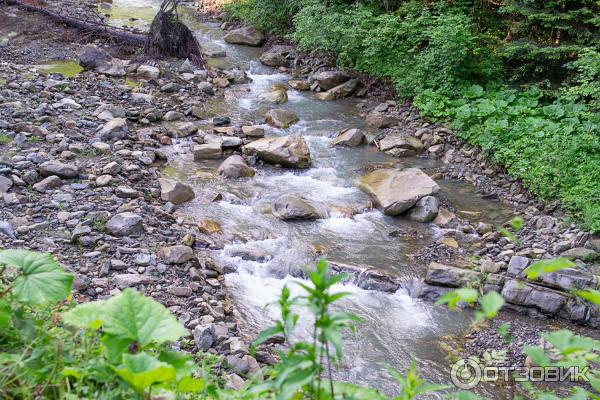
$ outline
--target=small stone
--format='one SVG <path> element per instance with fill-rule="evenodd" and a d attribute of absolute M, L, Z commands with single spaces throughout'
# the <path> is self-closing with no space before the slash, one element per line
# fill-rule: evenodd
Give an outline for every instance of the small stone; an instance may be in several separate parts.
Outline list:
<path fill-rule="evenodd" d="M 114 236 L 125 236 L 142 233 L 144 230 L 142 219 L 142 217 L 136 214 L 129 212 L 124 212 L 115 215 L 110 219 L 106 225 L 107 232 Z"/>
<path fill-rule="evenodd" d="M 162 247 L 157 254 L 159 259 L 163 261 L 168 264 L 183 264 L 187 262 L 192 259 L 194 255 L 193 251 L 190 247 L 182 245 L 177 245 L 171 246 Z"/>
<path fill-rule="evenodd" d="M 79 172 L 78 168 L 76 166 L 62 163 L 54 160 L 45 162 L 40 165 L 40 172 L 42 176 L 46 177 L 54 175 L 61 178 L 74 178 L 78 176 Z"/>
<path fill-rule="evenodd" d="M 54 175 L 52 175 L 33 185 L 33 189 L 39 192 L 43 193 L 50 189 L 58 188 L 58 187 L 62 186 L 62 181 L 58 176 Z"/>
<path fill-rule="evenodd" d="M 210 235 L 217 234 L 219 234 L 223 232 L 221 225 L 217 222 L 213 220 L 209 219 L 204 219 L 199 221 L 197 225 L 200 232 Z"/>
<path fill-rule="evenodd" d="M 161 178 L 159 181 L 161 188 L 161 199 L 172 203 L 178 205 L 192 200 L 195 198 L 195 194 L 192 188 L 188 185 L 182 183 L 178 181 L 170 179 Z"/>

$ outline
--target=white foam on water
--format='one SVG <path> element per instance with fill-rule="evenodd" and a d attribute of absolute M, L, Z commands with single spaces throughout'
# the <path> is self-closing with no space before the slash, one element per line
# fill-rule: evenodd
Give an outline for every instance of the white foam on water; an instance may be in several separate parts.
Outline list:
<path fill-rule="evenodd" d="M 377 211 L 373 211 L 365 214 L 358 214 L 353 217 L 338 217 L 334 216 L 330 218 L 319 220 L 319 228 L 324 231 L 335 234 L 335 235 L 348 238 L 355 240 L 360 237 L 368 237 L 377 230 L 377 226 L 372 219 L 377 217 L 381 214 Z"/>

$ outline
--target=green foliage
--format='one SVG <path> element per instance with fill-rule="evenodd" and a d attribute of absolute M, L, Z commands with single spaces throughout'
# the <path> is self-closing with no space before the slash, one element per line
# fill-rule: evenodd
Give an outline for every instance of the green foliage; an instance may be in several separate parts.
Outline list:
<path fill-rule="evenodd" d="M 476 302 L 479 296 L 479 292 L 475 289 L 469 288 L 458 288 L 460 289 L 453 290 L 445 294 L 439 298 L 436 302 L 437 305 L 447 304 L 450 309 L 453 310 L 457 304 L 463 303 L 467 304 L 471 304 Z"/>
<path fill-rule="evenodd" d="M 3 146 L 8 144 L 12 142 L 13 139 L 9 136 L 5 134 L 0 134 L 0 146 Z"/>
<path fill-rule="evenodd" d="M 569 268 L 578 267 L 575 263 L 566 258 L 555 258 L 557 259 L 545 260 L 541 260 L 534 263 L 525 269 L 524 272 L 528 280 L 536 280 L 539 276 Z"/>

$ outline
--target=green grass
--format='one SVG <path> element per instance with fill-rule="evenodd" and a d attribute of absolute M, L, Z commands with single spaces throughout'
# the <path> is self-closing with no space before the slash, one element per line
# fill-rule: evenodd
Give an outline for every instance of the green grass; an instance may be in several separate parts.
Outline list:
<path fill-rule="evenodd" d="M 0 145 L 6 145 L 12 142 L 13 139 L 9 136 L 5 134 L 0 134 Z"/>

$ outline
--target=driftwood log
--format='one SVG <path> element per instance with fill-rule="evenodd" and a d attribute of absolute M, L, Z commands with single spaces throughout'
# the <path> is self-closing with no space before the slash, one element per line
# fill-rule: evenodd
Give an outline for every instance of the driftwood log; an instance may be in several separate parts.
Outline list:
<path fill-rule="evenodd" d="M 177 10 L 180 0 L 164 0 L 159 11 L 152 22 L 145 47 L 145 53 L 151 57 L 166 56 L 189 59 L 194 65 L 203 65 L 203 60 L 200 49 L 200 45 L 191 31 L 186 25 L 179 21 Z"/>
<path fill-rule="evenodd" d="M 18 6 L 28 11 L 38 13 L 46 16 L 60 23 L 62 23 L 70 27 L 86 31 L 104 37 L 119 41 L 133 44 L 139 46 L 144 46 L 147 40 L 146 35 L 138 34 L 117 29 L 104 24 L 87 21 L 63 15 L 42 6 L 35 6 L 19 0 L 0 0 L 0 4 L 13 5 Z"/>

